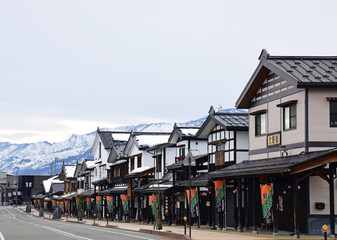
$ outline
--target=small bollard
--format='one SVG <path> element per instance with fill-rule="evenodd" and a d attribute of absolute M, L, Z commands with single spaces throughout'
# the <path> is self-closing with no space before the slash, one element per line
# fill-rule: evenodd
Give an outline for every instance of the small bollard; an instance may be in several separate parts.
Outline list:
<path fill-rule="evenodd" d="M 68 215 L 69 215 L 67 211 L 66 216 L 67 220 L 65 221 L 68 221 Z"/>
<path fill-rule="evenodd" d="M 327 225 L 323 225 L 322 230 L 323 228 L 324 234 L 324 240 L 327 240 L 327 234 L 328 226 Z"/>
<path fill-rule="evenodd" d="M 94 218 L 94 225 L 95 223 L 96 214 L 93 214 Z"/>
<path fill-rule="evenodd" d="M 186 225 L 187 217 L 185 215 L 184 220 L 184 233 L 186 236 Z"/>
<path fill-rule="evenodd" d="M 109 215 L 107 212 L 107 224 L 108 226 Z"/>

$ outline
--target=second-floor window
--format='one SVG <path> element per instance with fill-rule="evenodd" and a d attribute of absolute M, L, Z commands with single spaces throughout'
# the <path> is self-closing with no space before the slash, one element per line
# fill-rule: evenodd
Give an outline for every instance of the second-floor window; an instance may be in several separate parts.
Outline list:
<path fill-rule="evenodd" d="M 263 114 L 259 114 L 255 116 L 255 135 L 258 136 L 265 135 L 266 133 L 266 113 L 261 113 Z"/>
<path fill-rule="evenodd" d="M 330 127 L 337 127 L 337 101 L 330 101 Z"/>
<path fill-rule="evenodd" d="M 283 109 L 283 114 L 284 130 L 296 129 L 296 104 L 291 104 L 293 105 L 285 106 Z"/>

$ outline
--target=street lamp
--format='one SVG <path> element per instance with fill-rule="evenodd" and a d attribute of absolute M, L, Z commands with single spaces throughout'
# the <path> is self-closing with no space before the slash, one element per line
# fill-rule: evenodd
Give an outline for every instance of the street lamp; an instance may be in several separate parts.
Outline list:
<path fill-rule="evenodd" d="M 191 192 L 191 168 L 192 164 L 194 166 L 196 165 L 195 160 L 191 152 L 191 150 L 190 149 L 187 155 L 188 157 L 188 161 L 184 160 L 183 165 L 189 167 L 189 200 L 190 201 L 189 208 L 189 238 L 191 238 L 191 231 L 192 219 L 191 209 L 192 205 Z"/>

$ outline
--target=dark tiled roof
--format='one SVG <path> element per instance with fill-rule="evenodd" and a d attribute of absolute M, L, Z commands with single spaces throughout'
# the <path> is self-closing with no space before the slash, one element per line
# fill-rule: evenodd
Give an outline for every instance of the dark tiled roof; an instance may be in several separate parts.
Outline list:
<path fill-rule="evenodd" d="M 248 128 L 249 124 L 249 118 L 248 113 L 218 113 L 220 112 L 216 113 L 213 116 L 217 121 L 221 123 L 227 128 Z"/>
<path fill-rule="evenodd" d="M 277 175 L 282 174 L 287 174 L 291 172 L 291 168 L 307 161 L 316 159 L 327 155 L 333 152 L 335 153 L 336 149 L 331 150 L 320 151 L 303 154 L 295 155 L 287 157 L 281 157 L 265 159 L 257 160 L 245 161 L 219 170 L 211 173 L 208 175 L 213 179 L 219 178 L 234 177 L 242 177 L 266 175 L 275 174 Z"/>
<path fill-rule="evenodd" d="M 51 188 L 50 194 L 51 192 L 51 194 L 55 194 L 61 192 L 65 191 L 64 190 L 64 183 L 52 183 Z"/>
<path fill-rule="evenodd" d="M 111 149 L 113 145 L 113 143 L 112 132 L 106 131 L 102 132 L 98 132 L 98 133 L 103 144 L 104 148 L 109 149 Z"/>
<path fill-rule="evenodd" d="M 307 86 L 324 85 L 337 85 L 337 57 L 286 57 L 268 56 L 268 61 L 272 63 L 282 70 L 290 75 L 298 81 L 298 86 L 302 86 L 309 85 Z"/>

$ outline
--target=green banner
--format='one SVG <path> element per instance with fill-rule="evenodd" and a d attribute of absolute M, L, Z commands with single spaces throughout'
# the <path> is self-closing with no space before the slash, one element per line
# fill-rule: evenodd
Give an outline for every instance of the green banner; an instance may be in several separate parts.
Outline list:
<path fill-rule="evenodd" d="M 263 218 L 265 218 L 267 222 L 271 221 L 271 214 L 272 202 L 273 192 L 273 188 L 272 184 L 268 184 L 270 185 L 262 185 L 260 186 L 261 194 L 262 208 L 263 214 Z"/>
<path fill-rule="evenodd" d="M 218 181 L 214 181 L 215 191 L 216 203 L 216 207 L 219 208 L 220 208 L 221 204 L 221 202 L 223 198 L 225 195 L 225 185 L 224 180 L 220 180 Z"/>
<path fill-rule="evenodd" d="M 191 189 L 191 196 L 192 200 L 191 207 L 191 211 L 192 213 L 195 212 L 195 209 L 198 203 L 198 198 L 197 189 Z M 189 190 L 186 190 L 188 202 L 189 205 L 190 203 L 189 195 Z"/>
<path fill-rule="evenodd" d="M 158 200 L 157 195 L 151 195 L 153 196 L 149 196 L 149 198 L 150 202 L 153 215 L 155 215 L 155 213 L 158 208 Z"/>
<path fill-rule="evenodd" d="M 126 195 L 121 195 L 122 203 L 123 210 L 125 213 L 128 209 L 128 196 Z"/>
<path fill-rule="evenodd" d="M 107 206 L 108 212 L 111 212 L 113 208 L 113 201 L 112 196 L 107 196 L 106 198 L 107 202 Z"/>

